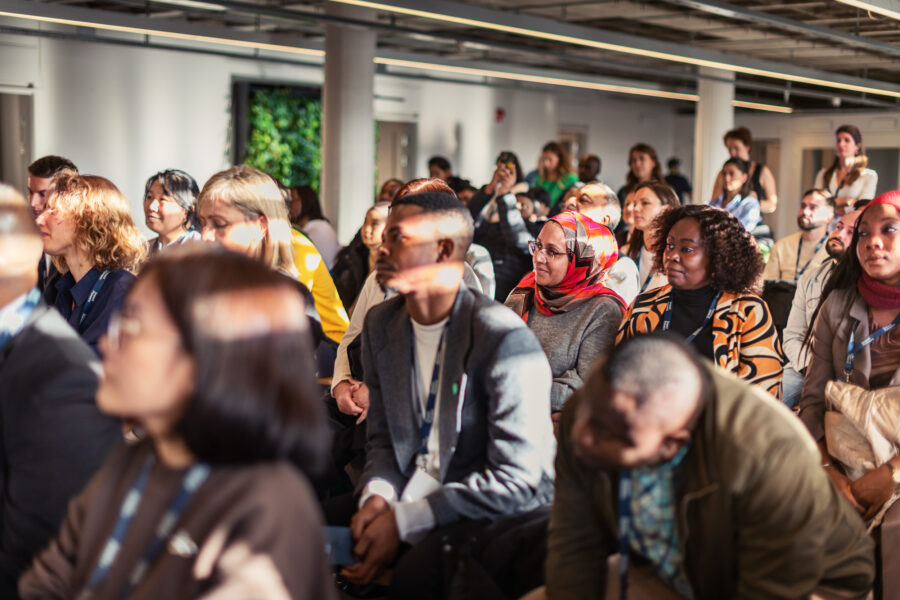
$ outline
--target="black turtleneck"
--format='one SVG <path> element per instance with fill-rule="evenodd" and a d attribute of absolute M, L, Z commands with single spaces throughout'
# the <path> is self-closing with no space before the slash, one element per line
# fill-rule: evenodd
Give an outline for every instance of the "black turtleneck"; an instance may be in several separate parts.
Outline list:
<path fill-rule="evenodd" d="M 691 290 L 672 289 L 672 317 L 670 329 L 682 335 L 686 338 L 690 335 L 703 323 L 712 302 L 719 291 L 708 285 L 702 288 Z M 691 343 L 700 354 L 709 359 L 713 360 L 712 325 L 711 319 Z"/>

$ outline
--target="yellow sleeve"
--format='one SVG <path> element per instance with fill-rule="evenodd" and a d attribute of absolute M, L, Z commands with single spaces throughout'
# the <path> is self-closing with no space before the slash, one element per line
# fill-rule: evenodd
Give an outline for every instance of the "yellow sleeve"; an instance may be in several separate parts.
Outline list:
<path fill-rule="evenodd" d="M 321 319 L 324 334 L 336 343 L 340 342 L 349 324 L 349 319 L 324 260 L 311 241 L 300 232 L 292 230 L 292 244 L 294 255 L 294 263 L 299 273 L 299 279 L 312 293 L 316 309 Z"/>

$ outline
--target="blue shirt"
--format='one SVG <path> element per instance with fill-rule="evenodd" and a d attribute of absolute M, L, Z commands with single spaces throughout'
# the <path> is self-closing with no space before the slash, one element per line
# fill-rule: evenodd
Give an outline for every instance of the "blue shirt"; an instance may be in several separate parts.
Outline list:
<path fill-rule="evenodd" d="M 709 205 L 721 208 L 735 216 L 744 226 L 749 233 L 758 226 L 762 220 L 759 200 L 754 195 L 742 196 L 738 193 L 727 203 L 724 202 L 724 196 L 721 195 Z"/>
<path fill-rule="evenodd" d="M 122 269 L 111 270 L 83 322 L 81 316 L 86 302 L 102 271 L 93 267 L 76 283 L 70 271 L 62 275 L 55 285 L 55 300 L 52 304 L 90 347 L 99 355 L 98 343 L 108 326 L 110 318 L 121 306 L 128 290 L 135 277 L 132 273 Z M 44 293 L 50 304 L 51 294 Z"/>

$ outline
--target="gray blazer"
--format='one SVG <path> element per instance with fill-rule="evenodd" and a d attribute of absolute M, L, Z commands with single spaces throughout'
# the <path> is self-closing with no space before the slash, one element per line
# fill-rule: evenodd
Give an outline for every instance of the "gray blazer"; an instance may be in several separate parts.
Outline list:
<path fill-rule="evenodd" d="M 824 440 L 825 388 L 829 380 L 843 380 L 844 368 L 850 331 L 854 331 L 854 338 L 857 343 L 869 334 L 868 305 L 855 289 L 834 290 L 822 306 L 813 326 L 810 363 L 807 369 L 802 395 L 799 405 L 800 417 L 816 441 Z M 871 365 L 870 350 L 868 346 L 856 354 L 849 382 L 868 390 Z M 900 385 L 900 367 L 893 374 L 890 386 Z"/>
<path fill-rule="evenodd" d="M 463 519 L 495 518 L 532 510 L 552 502 L 555 444 L 550 417 L 551 369 L 539 343 L 523 321 L 508 308 L 461 285 L 449 319 L 438 406 L 441 488 L 427 498 L 439 527 Z M 403 297 L 397 297 L 371 308 L 364 322 L 362 348 L 364 380 L 369 388 L 370 403 L 367 421 L 366 466 L 359 485 L 360 490 L 375 477 L 391 483 L 398 498 L 415 469 L 414 463 L 420 444 L 420 415 L 413 396 L 410 357 L 412 328 Z"/>

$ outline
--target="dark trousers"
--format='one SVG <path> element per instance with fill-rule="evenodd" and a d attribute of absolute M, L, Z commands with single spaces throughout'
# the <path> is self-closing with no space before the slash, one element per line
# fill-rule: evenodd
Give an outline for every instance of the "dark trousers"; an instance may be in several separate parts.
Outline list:
<path fill-rule="evenodd" d="M 544 583 L 544 562 L 546 555 L 546 540 L 550 509 L 546 507 L 526 513 L 496 520 L 461 521 L 432 531 L 425 539 L 409 548 L 401 555 L 394 568 L 389 597 L 393 600 L 429 600 L 433 599 L 466 600 L 517 598 Z"/>

